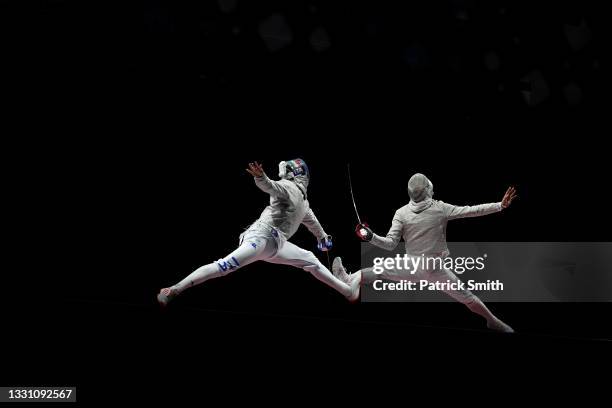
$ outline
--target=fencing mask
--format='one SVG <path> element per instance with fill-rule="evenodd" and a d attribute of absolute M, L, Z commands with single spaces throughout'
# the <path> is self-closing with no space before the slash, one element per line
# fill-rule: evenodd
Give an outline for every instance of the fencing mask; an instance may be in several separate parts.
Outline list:
<path fill-rule="evenodd" d="M 298 158 L 293 160 L 285 161 L 281 161 L 279 164 L 279 177 L 282 179 L 286 179 L 291 180 L 305 189 L 308 187 L 310 175 L 308 167 L 304 160 Z"/>
<path fill-rule="evenodd" d="M 408 193 L 411 200 L 410 205 L 411 210 L 415 212 L 420 212 L 428 208 L 432 203 L 431 199 L 433 195 L 433 185 L 429 179 L 424 175 L 420 173 L 415 173 L 410 179 L 408 183 Z"/>

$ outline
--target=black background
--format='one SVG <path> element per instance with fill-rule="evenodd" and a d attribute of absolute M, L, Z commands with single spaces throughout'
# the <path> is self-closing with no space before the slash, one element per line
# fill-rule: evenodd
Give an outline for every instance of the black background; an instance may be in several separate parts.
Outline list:
<path fill-rule="evenodd" d="M 495 304 L 490 307 L 519 332 L 516 336 L 501 336 L 481 330 L 483 323 L 458 304 L 350 304 L 302 270 L 259 263 L 185 293 L 166 314 L 159 314 L 154 299 L 159 288 L 172 284 L 199 266 L 226 255 L 235 247 L 240 231 L 258 217 L 267 200 L 244 170 L 249 161 L 260 160 L 272 177 L 280 160 L 303 157 L 311 168 L 310 202 L 327 232 L 336 238 L 332 256 L 341 255 L 351 269 L 359 265 L 359 243 L 353 235 L 354 219 L 345 167 L 350 161 L 359 211 L 378 233 L 385 234 L 395 210 L 407 202 L 406 183 L 413 172 L 424 172 L 434 182 L 436 198 L 459 205 L 499 201 L 507 185 L 516 185 L 520 198 L 504 213 L 451 223 L 448 239 L 458 241 L 608 241 L 606 132 L 603 39 L 607 29 L 602 11 L 583 2 L 551 5 L 511 5 L 503 2 L 437 1 L 403 5 L 302 2 L 237 3 L 235 10 L 223 13 L 216 2 L 184 4 L 158 1 L 133 6 L 59 1 L 22 4 L 3 1 L 3 32 L 9 52 L 5 69 L 11 107 L 27 107 L 7 149 L 9 185 L 16 189 L 8 280 L 7 317 L 13 328 L 8 336 L 10 384 L 77 383 L 84 402 L 99 397 L 100 384 L 119 384 L 118 392 L 139 398 L 128 386 L 137 378 L 146 384 L 138 390 L 149 390 L 156 379 L 167 385 L 190 378 L 209 392 L 213 384 L 257 378 L 263 366 L 287 373 L 315 368 L 343 376 L 368 362 L 376 367 L 389 355 L 402 362 L 446 371 L 458 346 L 466 362 L 484 356 L 480 371 L 505 365 L 487 357 L 493 351 L 497 359 L 520 353 L 533 364 L 566 365 L 568 350 L 596 349 L 610 333 L 608 304 Z M 257 31 L 259 22 L 275 12 L 284 15 L 294 34 L 290 46 L 270 53 Z M 527 104 L 521 92 L 529 88 L 520 79 L 537 68 L 549 84 L 550 96 L 535 107 Z M 563 32 L 564 24 L 578 25 L 585 18 L 593 38 L 583 49 L 572 51 Z M 319 53 L 310 46 L 308 36 L 317 25 L 327 29 L 332 47 Z M 562 88 L 572 81 L 580 86 L 584 96 L 576 106 L 567 103 Z M 303 228 L 292 242 L 315 251 L 316 240 Z M 492 50 L 501 58 L 499 70 L 486 69 L 483 57 Z M 456 17 L 461 10 L 470 17 L 464 21 Z"/>

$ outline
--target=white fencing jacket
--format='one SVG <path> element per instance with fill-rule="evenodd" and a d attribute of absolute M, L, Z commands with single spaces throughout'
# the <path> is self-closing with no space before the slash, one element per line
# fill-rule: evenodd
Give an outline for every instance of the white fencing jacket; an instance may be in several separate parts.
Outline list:
<path fill-rule="evenodd" d="M 449 255 L 446 239 L 446 227 L 449 220 L 460 218 L 481 216 L 497 212 L 502 210 L 501 202 L 471 206 L 456 206 L 432 199 L 430 205 L 421 206 L 410 203 L 397 210 L 394 216 L 390 230 L 385 237 L 374 234 L 371 243 L 376 246 L 388 250 L 394 250 L 402 237 L 405 242 L 406 254 L 414 256 L 438 256 L 445 257 Z"/>
<path fill-rule="evenodd" d="M 306 192 L 303 185 L 299 187 L 294 181 L 283 179 L 276 181 L 269 179 L 265 174 L 261 177 L 255 177 L 255 183 L 260 189 L 270 195 L 270 203 L 261 214 L 259 221 L 275 228 L 283 234 L 286 239 L 290 239 L 295 233 L 301 224 L 304 224 L 315 237 L 319 240 L 327 236 L 321 225 L 310 207 L 306 196 Z"/>

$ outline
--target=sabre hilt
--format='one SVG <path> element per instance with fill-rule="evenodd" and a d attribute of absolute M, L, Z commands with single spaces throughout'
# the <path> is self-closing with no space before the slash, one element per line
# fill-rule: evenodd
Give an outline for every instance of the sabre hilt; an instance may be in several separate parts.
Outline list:
<path fill-rule="evenodd" d="M 366 242 L 368 242 L 372 240 L 374 234 L 372 230 L 368 225 L 367 223 L 359 223 L 356 227 L 355 232 L 358 237 L 362 240 Z"/>
<path fill-rule="evenodd" d="M 320 251 L 326 252 L 330 250 L 333 246 L 332 237 L 333 236 L 329 235 L 320 240 L 317 246 Z"/>

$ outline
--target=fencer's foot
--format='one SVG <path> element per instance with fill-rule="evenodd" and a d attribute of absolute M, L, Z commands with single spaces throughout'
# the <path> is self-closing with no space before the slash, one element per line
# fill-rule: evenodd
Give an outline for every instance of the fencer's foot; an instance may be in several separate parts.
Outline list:
<path fill-rule="evenodd" d="M 347 276 L 349 276 L 349 282 L 347 282 L 351 288 L 352 294 L 347 298 L 349 302 L 353 303 L 357 302 L 360 296 L 360 292 L 361 280 L 360 278 L 361 274 L 357 273 L 355 273 Z"/>
<path fill-rule="evenodd" d="M 173 288 L 163 288 L 157 296 L 157 300 L 159 304 L 162 308 L 165 308 L 171 300 L 175 298 L 178 294 L 177 290 Z"/>
<path fill-rule="evenodd" d="M 514 333 L 514 331 L 511 327 L 500 320 L 499 319 L 495 319 L 487 322 L 487 326 L 489 329 L 504 333 Z"/>
<path fill-rule="evenodd" d="M 336 257 L 333 262 L 332 267 L 332 272 L 335 277 L 341 281 L 347 284 L 351 287 L 351 295 L 346 298 L 352 303 L 356 302 L 359 298 L 360 294 L 360 274 L 347 274 L 346 270 L 343 265 L 340 257 Z"/>
<path fill-rule="evenodd" d="M 350 279 L 342 263 L 342 261 L 340 257 L 336 257 L 333 262 L 332 265 L 332 272 L 335 277 L 343 282 L 347 284 L 350 284 Z"/>

